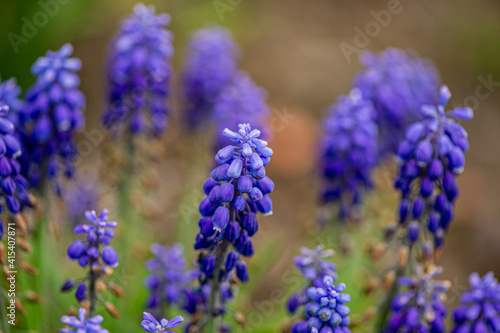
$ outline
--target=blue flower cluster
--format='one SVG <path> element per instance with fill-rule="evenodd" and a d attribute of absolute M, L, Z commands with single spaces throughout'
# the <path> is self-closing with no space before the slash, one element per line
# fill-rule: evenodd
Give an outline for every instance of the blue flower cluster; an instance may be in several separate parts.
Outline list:
<path fill-rule="evenodd" d="M 168 330 L 180 325 L 184 320 L 182 316 L 177 316 L 170 320 L 164 318 L 159 321 L 153 316 L 147 312 L 143 312 L 143 321 L 141 322 L 141 326 L 146 332 L 153 333 L 174 333 Z"/>
<path fill-rule="evenodd" d="M 0 105 L 0 195 L 1 200 L 12 214 L 18 214 L 23 206 L 30 204 L 30 200 L 28 192 L 28 183 L 21 174 L 21 166 L 17 159 L 21 154 L 21 144 L 14 134 L 15 129 L 14 125 L 6 116 L 9 111 L 9 107 L 5 105 Z M 0 240 L 3 236 L 4 232 L 4 225 L 0 218 Z M 2 207 L 0 205 L 0 213 Z"/>
<path fill-rule="evenodd" d="M 424 332 L 445 333 L 445 319 L 447 312 L 444 302 L 446 293 L 450 286 L 449 281 L 435 281 L 434 278 L 442 273 L 442 269 L 438 267 L 433 267 L 429 273 L 425 274 L 419 265 L 417 268 L 417 277 L 402 277 L 398 279 L 398 285 L 406 290 L 396 295 L 392 301 L 391 306 L 391 315 L 384 333 L 416 333 Z"/>
<path fill-rule="evenodd" d="M 353 89 L 348 96 L 341 96 L 336 103 L 330 109 L 328 117 L 324 120 L 325 133 L 322 139 L 321 150 L 321 165 L 323 178 L 321 198 L 324 203 L 339 203 L 338 215 L 342 220 L 356 217 L 356 207 L 361 204 L 363 193 L 372 187 L 372 173 L 378 162 L 378 130 L 375 121 L 375 111 L 371 102 L 363 99 L 361 92 L 357 89 Z"/>
<path fill-rule="evenodd" d="M 252 129 L 249 124 L 240 124 L 237 133 L 225 128 L 224 135 L 234 143 L 218 151 L 215 160 L 220 165 L 212 171 L 212 176 L 203 184 L 203 189 L 207 197 L 200 202 L 199 210 L 202 217 L 199 221 L 200 231 L 196 238 L 195 249 L 201 250 L 198 261 L 199 266 L 202 273 L 200 276 L 201 290 L 207 285 L 212 285 L 208 307 L 209 315 L 217 315 L 223 312 L 223 302 L 231 297 L 231 282 L 234 275 L 242 282 L 248 281 L 249 277 L 246 264 L 239 256 L 252 256 L 254 251 L 251 238 L 258 230 L 257 212 L 267 215 L 272 214 L 272 202 L 269 194 L 274 190 L 274 184 L 271 179 L 266 176 L 265 167 L 270 161 L 273 151 L 267 147 L 267 142 L 259 139 L 260 131 L 256 129 Z M 202 291 L 192 294 L 192 298 L 206 299 Z"/>
<path fill-rule="evenodd" d="M 288 311 L 292 314 L 296 312 L 299 307 L 303 306 L 308 302 L 307 291 L 309 287 L 322 287 L 324 276 L 330 276 L 335 281 L 337 280 L 336 265 L 332 262 L 326 259 L 330 258 L 334 255 L 334 251 L 330 249 L 326 250 L 320 245 L 312 249 L 304 248 L 306 247 L 301 248 L 302 255 L 294 257 L 294 264 L 296 267 L 307 281 L 304 287 L 303 287 L 289 297 L 286 306 Z"/>
<path fill-rule="evenodd" d="M 434 105 L 437 101 L 437 92 L 440 82 L 439 75 L 433 64 L 429 61 L 420 59 L 416 54 L 393 48 L 388 48 L 378 56 L 370 52 L 363 53 L 360 59 L 365 69 L 356 76 L 353 85 L 362 91 L 364 98 L 372 102 L 376 111 L 376 121 L 380 129 L 379 149 L 382 155 L 393 152 L 402 138 L 406 127 L 421 118 L 419 111 L 422 105 Z"/>
<path fill-rule="evenodd" d="M 177 304 L 181 306 L 185 290 L 189 285 L 197 276 L 197 270 L 187 270 L 187 264 L 184 255 L 183 249 L 181 244 L 175 244 L 170 247 L 165 247 L 157 243 L 151 244 L 151 251 L 154 257 L 146 261 L 145 266 L 149 273 L 145 280 L 145 284 L 150 293 L 146 304 L 147 308 L 157 310 L 161 309 L 163 305 Z"/>
<path fill-rule="evenodd" d="M 17 129 L 21 129 L 20 125 L 20 121 L 21 113 L 24 107 L 24 101 L 20 98 L 21 92 L 21 88 L 19 87 L 15 78 L 10 78 L 10 79 L 3 81 L 0 78 L 0 105 L 5 105 L 9 106 L 10 110 L 7 114 L 7 118 L 14 124 Z"/>
<path fill-rule="evenodd" d="M 470 289 L 463 293 L 460 300 L 460 305 L 456 307 L 453 314 L 454 326 L 452 333 L 478 333 L 476 332 L 487 333 L 500 332 L 500 285 L 491 271 L 481 278 L 477 273 L 471 274 L 469 278 Z"/>
<path fill-rule="evenodd" d="M 314 286 L 308 288 L 306 293 L 307 299 L 307 303 L 304 309 L 304 320 L 295 323 L 292 328 L 292 333 L 329 333 L 333 332 L 344 333 L 351 333 L 350 329 L 347 327 L 350 323 L 350 309 L 346 304 L 351 301 L 350 295 L 343 293 L 347 287 L 344 283 L 340 283 L 335 286 L 333 276 L 323 276 L 322 285 L 318 287 Z"/>
<path fill-rule="evenodd" d="M 103 122 L 109 128 L 124 124 L 132 134 L 147 132 L 154 135 L 161 135 L 167 127 L 169 109 L 168 100 L 170 92 L 170 79 L 173 72 L 169 62 L 173 54 L 172 40 L 173 36 L 165 27 L 170 23 L 170 16 L 166 14 L 155 14 L 155 9 L 153 5 L 147 6 L 141 3 L 134 6 L 134 14 L 124 21 L 118 34 L 113 43 L 109 63 L 108 81 L 110 86 L 108 96 L 108 107 L 103 114 Z"/>
<path fill-rule="evenodd" d="M 73 242 L 67 249 L 67 255 L 69 260 L 77 260 L 81 267 L 91 267 L 91 276 L 88 277 L 89 283 L 89 288 L 94 288 L 95 281 L 97 277 L 111 273 L 112 269 L 118 266 L 119 260 L 117 253 L 111 245 L 110 247 L 111 240 L 114 236 L 114 230 L 117 226 L 117 222 L 113 221 L 108 221 L 108 210 L 104 208 L 98 217 L 95 211 L 88 211 L 84 214 L 90 223 L 77 225 L 74 229 L 74 233 L 85 235 L 86 241 L 78 240 Z M 75 296 L 78 302 L 81 302 L 87 298 L 87 288 L 86 279 L 79 284 L 76 289 Z M 71 279 L 66 281 L 61 290 L 66 291 L 72 289 L 75 284 L 75 280 Z"/>
<path fill-rule="evenodd" d="M 28 178 L 32 187 L 36 188 L 40 186 L 42 178 L 46 177 L 54 182 L 57 192 L 61 193 L 57 177 L 63 172 L 68 178 L 74 174 L 74 160 L 77 154 L 77 146 L 75 142 L 75 132 L 81 129 L 84 124 L 84 117 L 82 111 L 85 105 L 85 97 L 79 89 L 80 79 L 77 73 L 81 67 L 81 61 L 77 58 L 70 57 L 73 51 L 72 44 L 65 44 L 57 51 L 48 51 L 44 57 L 39 57 L 32 67 L 32 73 L 38 78 L 33 86 L 26 93 L 26 106 L 23 111 L 23 131 L 26 136 L 26 142 L 30 163 Z"/>
<path fill-rule="evenodd" d="M 411 125 L 406 131 L 404 140 L 400 143 L 397 149 L 397 155 L 401 161 L 398 175 L 395 181 L 395 186 L 401 193 L 402 197 L 399 207 L 399 219 L 400 225 L 407 227 L 409 241 L 414 243 L 422 236 L 432 235 L 435 247 L 440 249 L 444 243 L 444 234 L 453 218 L 455 200 L 460 192 L 455 177 L 463 171 L 465 163 L 464 153 L 468 150 L 469 145 L 466 130 L 452 118 L 464 120 L 472 119 L 472 110 L 468 108 L 456 108 L 445 113 L 445 107 L 451 95 L 447 87 L 443 86 L 440 90 L 440 98 L 438 107 L 426 105 L 422 107 L 421 112 L 424 119 Z M 428 229 L 428 233 L 421 230 Z"/>
<path fill-rule="evenodd" d="M 87 312 L 84 308 L 80 308 L 78 312 L 78 318 L 74 316 L 68 316 L 66 315 L 61 317 L 61 322 L 72 328 L 63 328 L 58 332 L 63 333 L 109 333 L 108 330 L 104 329 L 100 326 L 103 321 L 103 318 L 100 314 L 90 318 L 86 318 Z"/>
<path fill-rule="evenodd" d="M 267 94 L 265 90 L 258 87 L 244 71 L 239 71 L 234 77 L 230 84 L 224 87 L 215 101 L 214 108 L 214 117 L 216 128 L 215 147 L 218 149 L 223 147 L 225 143 L 225 139 L 222 133 L 224 128 L 235 128 L 239 123 L 247 122 L 254 128 L 264 129 L 271 112 L 265 101 Z M 265 140 L 266 138 L 267 133 L 263 133 Z"/>
<path fill-rule="evenodd" d="M 239 51 L 237 46 L 233 40 L 230 32 L 224 28 L 215 26 L 198 30 L 192 37 L 187 49 L 187 59 L 183 71 L 183 89 L 185 106 L 184 117 L 189 128 L 193 129 L 198 127 L 208 120 L 212 118 L 214 105 L 216 99 L 224 88 L 232 82 L 238 67 L 237 63 Z"/>

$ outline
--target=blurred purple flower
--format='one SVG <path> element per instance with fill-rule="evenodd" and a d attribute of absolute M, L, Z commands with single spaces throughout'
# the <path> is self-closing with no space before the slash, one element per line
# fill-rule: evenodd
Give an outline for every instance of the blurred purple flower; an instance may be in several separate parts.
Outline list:
<path fill-rule="evenodd" d="M 372 102 L 376 111 L 376 121 L 379 127 L 380 136 L 379 149 L 382 155 L 393 152 L 403 137 L 406 127 L 416 121 L 422 119 L 419 111 L 422 105 L 437 104 L 437 93 L 440 83 L 439 74 L 434 66 L 430 61 L 421 59 L 413 52 L 407 52 L 393 48 L 388 48 L 378 56 L 370 52 L 366 52 L 361 55 L 360 60 L 365 69 L 358 73 L 354 80 L 353 86 L 361 90 L 364 98 Z"/>
<path fill-rule="evenodd" d="M 500 285 L 494 276 L 493 272 L 489 272 L 481 278 L 478 273 L 472 273 L 469 278 L 470 289 L 463 293 L 460 300 L 460 304 L 454 310 L 453 315 L 454 327 L 451 333 L 488 332 L 500 332 Z"/>
<path fill-rule="evenodd" d="M 81 59 L 70 57 L 73 52 L 72 44 L 65 44 L 57 51 L 48 51 L 44 57 L 39 57 L 32 67 L 32 72 L 37 78 L 36 83 L 26 92 L 26 106 L 23 111 L 23 131 L 27 136 L 26 144 L 31 164 L 29 169 L 28 176 L 31 186 L 35 188 L 39 187 L 43 179 L 47 178 L 54 183 L 57 193 L 61 193 L 60 184 L 57 178 L 63 172 L 67 178 L 71 178 L 74 172 L 74 160 L 78 153 L 75 137 L 75 133 L 83 128 L 84 118 L 82 111 L 85 105 L 85 97 L 79 89 L 80 79 L 77 73 L 81 68 Z"/>
<path fill-rule="evenodd" d="M 164 28 L 170 23 L 170 16 L 166 14 L 155 14 L 155 6 L 139 3 L 134 8 L 134 13 L 128 18 L 123 21 L 121 28 L 114 40 L 111 47 L 111 52 L 108 63 L 109 67 L 108 74 L 109 87 L 108 100 L 108 108 L 104 111 L 102 118 L 105 125 L 110 128 L 115 128 L 120 125 L 133 134 L 146 133 L 158 136 L 164 132 L 168 123 L 170 84 L 172 69 L 169 62 L 174 52 L 172 44 L 173 37 L 172 33 Z"/>
<path fill-rule="evenodd" d="M 324 203 L 339 203 L 338 215 L 342 220 L 356 217 L 356 209 L 361 203 L 364 192 L 372 187 L 372 172 L 379 162 L 378 147 L 378 140 L 379 136 L 375 119 L 375 111 L 371 102 L 364 100 L 359 89 L 353 89 L 348 96 L 341 96 L 336 103 L 330 108 L 329 113 L 324 122 L 325 133 L 322 139 L 321 152 L 321 164 L 323 180 L 321 198 Z"/>
<path fill-rule="evenodd" d="M 215 144 L 216 149 L 222 148 L 225 144 L 226 139 L 223 134 L 224 128 L 235 128 L 242 123 L 249 123 L 252 128 L 256 128 L 263 129 L 267 127 L 267 121 L 271 114 L 270 109 L 266 103 L 267 94 L 265 90 L 257 86 L 245 72 L 239 71 L 234 77 L 230 84 L 225 86 L 220 93 L 215 101 L 214 108 L 214 120 L 216 125 Z M 263 137 L 265 140 L 270 138 Z M 263 133 L 265 136 L 269 133 Z"/>
<path fill-rule="evenodd" d="M 186 60 L 183 71 L 182 78 L 185 108 L 183 115 L 185 121 L 190 129 L 194 129 L 212 119 L 214 112 L 214 104 L 217 98 L 223 89 L 232 82 L 237 70 L 237 63 L 239 56 L 239 51 L 237 46 L 233 40 L 230 31 L 222 27 L 215 26 L 198 30 L 192 35 L 190 43 L 187 47 Z"/>

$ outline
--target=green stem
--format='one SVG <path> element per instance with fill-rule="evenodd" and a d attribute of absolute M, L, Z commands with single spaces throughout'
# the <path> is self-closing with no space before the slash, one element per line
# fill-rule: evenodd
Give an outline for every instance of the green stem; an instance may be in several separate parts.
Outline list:
<path fill-rule="evenodd" d="M 378 319 L 375 325 L 375 331 L 373 331 L 377 333 L 382 332 L 386 325 L 389 317 L 390 309 L 391 302 L 396 295 L 398 290 L 398 279 L 403 276 L 408 266 L 408 263 L 402 267 L 398 267 L 396 270 L 396 274 L 390 290 L 384 302 L 380 308 Z M 412 254 L 412 249 L 410 246 L 410 250 L 408 254 L 408 258 L 411 258 Z"/>
<path fill-rule="evenodd" d="M 90 264 L 89 283 L 89 300 L 90 304 L 89 313 L 89 318 L 95 316 L 97 307 L 98 299 L 97 290 L 96 286 L 97 276 L 94 272 L 92 268 L 92 263 Z"/>
<path fill-rule="evenodd" d="M 48 326 L 50 327 L 51 320 L 47 313 L 48 306 L 47 299 L 48 295 L 46 291 L 47 283 L 47 268 L 44 254 L 46 254 L 46 244 L 49 210 L 49 202 L 47 186 L 47 182 L 42 182 L 39 191 L 38 197 L 41 203 L 41 213 L 36 222 L 36 228 L 33 234 L 33 264 L 38 270 L 38 276 L 35 276 L 35 292 L 41 297 L 41 305 L 36 307 L 36 315 L 32 316 L 33 326 L 37 328 L 38 332 L 45 332 Z"/>
<path fill-rule="evenodd" d="M 211 283 L 211 289 L 208 310 L 208 315 L 209 317 L 207 325 L 208 327 L 208 333 L 215 333 L 217 332 L 215 311 L 216 307 L 220 301 L 220 285 L 219 276 L 221 271 L 224 264 L 224 260 L 226 256 L 228 248 L 230 244 L 225 238 L 220 246 L 218 246 L 216 253 L 216 259 L 214 272 L 212 276 Z"/>

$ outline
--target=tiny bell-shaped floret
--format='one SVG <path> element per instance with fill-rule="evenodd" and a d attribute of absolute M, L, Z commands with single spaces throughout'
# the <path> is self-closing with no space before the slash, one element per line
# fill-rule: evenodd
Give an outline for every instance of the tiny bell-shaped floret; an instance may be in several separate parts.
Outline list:
<path fill-rule="evenodd" d="M 236 273 L 239 280 L 243 282 L 247 282 L 249 279 L 248 271 L 246 263 L 243 261 L 239 261 L 236 267 Z"/>
<path fill-rule="evenodd" d="M 227 146 L 219 150 L 215 158 L 216 162 L 220 164 L 223 164 L 227 162 L 233 158 L 234 150 L 234 146 L 230 145 Z"/>
<path fill-rule="evenodd" d="M 212 219 L 214 229 L 221 231 L 225 229 L 229 221 L 229 209 L 223 206 L 221 206 L 216 209 Z"/>
<path fill-rule="evenodd" d="M 80 283 L 77 287 L 76 291 L 75 292 L 75 298 L 76 298 L 78 302 L 82 302 L 85 298 L 87 289 L 87 285 L 84 283 Z"/>
<path fill-rule="evenodd" d="M 243 193 L 247 193 L 252 189 L 253 185 L 253 184 L 252 180 L 250 176 L 243 176 L 238 179 L 237 187 L 239 192 Z"/>
<path fill-rule="evenodd" d="M 118 256 L 116 252 L 113 247 L 109 246 L 106 247 L 102 249 L 102 258 L 103 262 L 112 268 L 114 268 L 118 266 L 119 261 Z"/>
<path fill-rule="evenodd" d="M 237 252 L 231 251 L 227 256 L 225 263 L 225 268 L 227 272 L 231 271 L 236 265 L 236 264 L 238 260 L 239 256 Z"/>
<path fill-rule="evenodd" d="M 218 190 L 217 194 L 217 198 L 222 202 L 229 202 L 233 200 L 234 194 L 234 185 L 230 183 L 223 183 Z"/>

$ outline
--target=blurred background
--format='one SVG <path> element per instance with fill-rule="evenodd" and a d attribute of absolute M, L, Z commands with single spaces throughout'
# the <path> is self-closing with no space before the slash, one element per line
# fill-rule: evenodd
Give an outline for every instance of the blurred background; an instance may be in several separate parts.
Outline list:
<path fill-rule="evenodd" d="M 210 23 L 222 25 L 230 29 L 243 50 L 240 67 L 248 71 L 257 84 L 268 90 L 268 102 L 277 121 L 271 146 L 276 151 L 268 173 L 275 182 L 274 215 L 261 220 L 261 230 L 256 237 L 256 256 L 252 261 L 259 272 L 248 288 L 253 292 L 243 307 L 255 309 L 275 290 L 284 290 L 283 273 L 290 269 L 291 259 L 304 244 L 310 246 L 326 241 L 314 239 L 317 195 L 317 143 L 322 130 L 321 121 L 326 109 L 340 95 L 349 91 L 353 75 L 361 69 L 356 52 L 347 58 L 340 49 L 341 42 L 355 45 L 356 28 L 363 29 L 374 17 L 372 11 L 386 10 L 392 1 L 366 0 L 295 0 L 281 1 L 259 0 L 164 0 L 145 2 L 155 4 L 159 12 L 168 12 L 172 18 L 170 28 L 175 36 L 174 69 L 177 75 L 183 62 L 184 47 L 191 32 Z M 451 105 L 468 105 L 475 110 L 474 119 L 463 125 L 469 133 L 470 144 L 465 171 L 458 179 L 461 192 L 457 205 L 456 213 L 440 263 L 445 269 L 444 277 L 453 281 L 448 301 L 453 303 L 466 286 L 469 273 L 477 270 L 481 275 L 491 270 L 500 276 L 500 109 L 500 2 L 496 0 L 441 0 L 400 0 L 397 14 L 359 49 L 379 52 L 389 46 L 414 50 L 421 56 L 433 60 L 452 93 Z M 99 117 L 105 105 L 105 62 L 108 44 L 123 18 L 130 13 L 136 1 L 124 0 L 56 0 L 57 8 L 48 20 L 20 42 L 12 43 L 13 33 L 21 37 L 25 20 L 33 21 L 33 15 L 42 10 L 45 0 L 0 0 L 0 75 L 3 80 L 15 76 L 24 91 L 35 81 L 30 72 L 30 65 L 48 49 L 57 50 L 64 42 L 71 42 L 75 48 L 74 55 L 82 59 L 82 89 L 87 98 L 86 129 L 78 139 L 85 141 L 100 128 Z M 160 143 L 161 149 L 151 167 L 152 185 L 137 199 L 146 221 L 147 240 L 159 241 L 169 244 L 182 241 L 189 259 L 193 258 L 192 242 L 197 232 L 196 207 L 200 199 L 201 184 L 207 176 L 211 157 L 201 148 L 185 153 L 183 140 L 205 147 L 203 135 L 193 139 L 182 133 L 177 123 L 179 108 L 175 108 L 170 132 Z M 114 184 L 98 177 L 102 175 L 104 143 L 95 145 L 80 162 L 79 180 L 94 187 L 100 186 L 100 206 L 114 207 Z M 365 220 L 393 219 L 398 197 L 390 194 L 392 168 L 386 167 L 377 181 L 391 199 L 384 201 L 383 209 L 378 206 L 380 194 L 373 194 Z M 67 278 L 75 269 L 75 264 L 64 260 L 64 249 L 74 238 L 60 236 L 57 241 L 63 250 L 54 254 Z M 63 231 L 70 229 L 61 204 L 61 211 L 53 213 Z M 56 296 L 57 314 L 62 314 L 71 296 Z M 147 242 L 137 244 L 137 259 L 147 258 Z M 476 95 L 480 85 L 489 96 Z M 143 276 L 131 276 L 132 281 Z"/>

